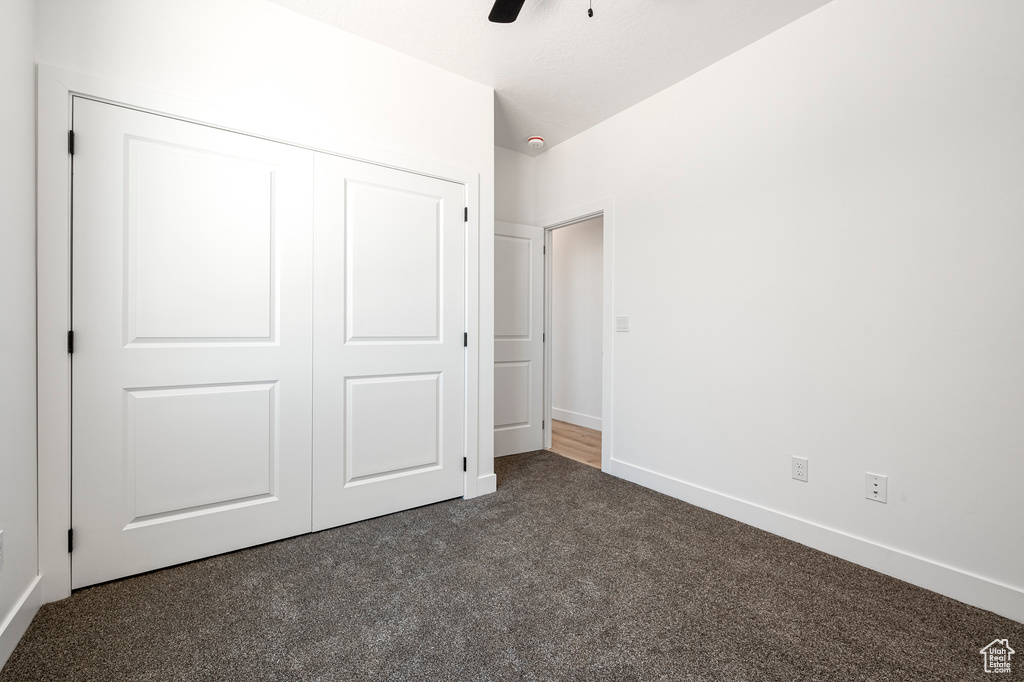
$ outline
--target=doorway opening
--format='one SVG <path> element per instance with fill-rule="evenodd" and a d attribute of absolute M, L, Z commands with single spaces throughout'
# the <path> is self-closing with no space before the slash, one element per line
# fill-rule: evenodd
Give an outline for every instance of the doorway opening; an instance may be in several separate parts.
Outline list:
<path fill-rule="evenodd" d="M 613 281 L 613 196 L 589 204 L 555 213 L 540 222 L 541 226 L 495 221 L 494 256 L 494 457 L 552 449 L 571 457 L 570 448 L 591 450 L 585 461 L 609 473 L 614 472 L 612 383 L 614 362 Z"/>
<path fill-rule="evenodd" d="M 602 435 L 603 278 L 604 214 L 597 214 L 549 227 L 545 231 L 545 247 L 548 257 L 545 261 L 545 327 L 549 341 L 545 345 L 545 373 L 544 390 L 545 412 L 552 426 L 545 432 L 546 446 L 549 451 L 601 469 Z"/>

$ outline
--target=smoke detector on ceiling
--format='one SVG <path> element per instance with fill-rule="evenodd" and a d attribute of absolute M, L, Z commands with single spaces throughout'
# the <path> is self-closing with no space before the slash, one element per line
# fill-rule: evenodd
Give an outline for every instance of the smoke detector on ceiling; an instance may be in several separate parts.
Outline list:
<path fill-rule="evenodd" d="M 545 143 L 544 139 L 539 136 L 532 136 L 528 138 L 527 143 L 531 148 L 538 149 L 543 147 Z"/>

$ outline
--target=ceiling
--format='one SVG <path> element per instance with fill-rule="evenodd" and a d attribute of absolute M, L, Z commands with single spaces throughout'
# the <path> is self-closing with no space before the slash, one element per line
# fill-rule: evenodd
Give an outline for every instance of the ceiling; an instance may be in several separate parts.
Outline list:
<path fill-rule="evenodd" d="M 526 146 L 527 137 L 540 134 L 550 148 L 698 71 L 821 6 L 829 0 L 527 0 L 515 24 L 492 24 L 486 18 L 494 0 L 271 0 L 280 5 L 492 87 L 495 91 L 495 145 L 526 154 L 541 153 Z M 592 1 L 594 17 L 586 15 Z"/>

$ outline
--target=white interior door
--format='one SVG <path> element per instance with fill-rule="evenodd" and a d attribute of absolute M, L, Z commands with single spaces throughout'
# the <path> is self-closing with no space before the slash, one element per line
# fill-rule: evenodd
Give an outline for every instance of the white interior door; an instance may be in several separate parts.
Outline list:
<path fill-rule="evenodd" d="M 466 231 L 464 186 L 451 182 L 318 153 L 315 160 L 314 221 L 314 336 L 315 362 L 313 435 L 313 528 L 321 529 L 464 495 L 465 418 Z"/>
<path fill-rule="evenodd" d="M 543 347 L 544 339 L 543 318 L 544 228 L 501 222 L 496 222 L 494 247 L 495 275 L 495 360 L 494 375 L 495 397 L 495 455 L 499 456 L 542 449 L 544 445 L 543 420 Z"/>
<path fill-rule="evenodd" d="M 73 110 L 75 137 L 73 210 L 72 507 L 75 546 L 71 561 L 74 588 L 310 531 L 311 309 L 312 152 L 76 97 Z"/>

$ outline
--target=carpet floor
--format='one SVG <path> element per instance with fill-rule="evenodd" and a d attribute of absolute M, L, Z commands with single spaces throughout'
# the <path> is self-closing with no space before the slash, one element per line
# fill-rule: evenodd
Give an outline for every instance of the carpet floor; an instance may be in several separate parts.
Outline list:
<path fill-rule="evenodd" d="M 76 591 L 69 599 L 43 606 L 0 675 L 0 682 L 60 681 L 355 680 L 815 680 L 930 681 L 986 679 L 979 650 L 995 638 L 1007 638 L 1022 653 L 1003 680 L 1024 679 L 1024 626 L 621 480 L 545 451 L 497 459 L 498 493 L 467 501 L 457 500 L 253 548 Z"/>

